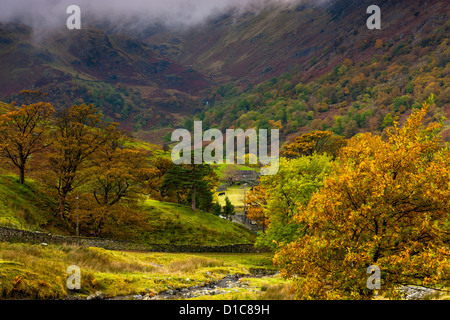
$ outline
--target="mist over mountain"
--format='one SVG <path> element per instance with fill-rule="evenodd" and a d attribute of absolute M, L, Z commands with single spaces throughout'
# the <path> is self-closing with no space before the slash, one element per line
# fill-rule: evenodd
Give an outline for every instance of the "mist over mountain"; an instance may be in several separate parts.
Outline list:
<path fill-rule="evenodd" d="M 126 1 L 114 0 L 98 0 L 94 1 L 80 0 L 75 3 L 71 0 L 43 0 L 39 1 L 27 0 L 7 1 L 1 0 L 0 22 L 19 22 L 30 26 L 37 32 L 41 32 L 46 29 L 64 28 L 67 17 L 66 10 L 68 6 L 75 4 L 80 7 L 84 23 L 91 26 L 106 23 L 116 31 L 121 30 L 126 31 L 144 28 L 156 24 L 165 26 L 182 28 L 202 24 L 211 18 L 227 12 L 231 12 L 238 15 L 250 11 L 257 11 L 273 5 L 287 7 L 302 4 L 314 5 L 330 2 L 326 0 L 206 0 L 175 0 L 157 1 L 135 0 Z"/>

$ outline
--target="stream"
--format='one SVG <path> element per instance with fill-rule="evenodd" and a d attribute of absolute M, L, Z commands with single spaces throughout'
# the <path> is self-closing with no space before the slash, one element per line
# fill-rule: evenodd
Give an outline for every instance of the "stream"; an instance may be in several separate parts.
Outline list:
<path fill-rule="evenodd" d="M 241 281 L 242 278 L 259 278 L 269 276 L 273 276 L 277 273 L 258 273 L 254 274 L 237 274 L 229 275 L 221 279 L 202 286 L 195 286 L 184 288 L 176 288 L 163 291 L 152 297 L 148 294 L 142 295 L 130 295 L 107 298 L 104 300 L 165 300 L 186 299 L 210 295 L 226 294 L 227 293 L 238 292 L 240 288 L 244 288 L 250 291 L 258 291 L 258 288 L 250 287 L 247 281 Z M 95 297 L 91 298 L 95 300 Z"/>

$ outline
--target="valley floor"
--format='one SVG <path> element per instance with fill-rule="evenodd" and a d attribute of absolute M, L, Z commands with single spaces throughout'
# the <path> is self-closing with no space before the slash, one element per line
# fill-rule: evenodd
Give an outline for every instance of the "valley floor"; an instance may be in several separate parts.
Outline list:
<path fill-rule="evenodd" d="M 101 248 L 47 245 L 49 246 L 1 242 L 0 247 L 0 299 L 84 299 L 88 298 L 119 299 L 279 299 L 291 298 L 288 294 L 289 282 L 278 275 L 272 264 L 272 254 L 195 254 L 110 251 Z M 77 290 L 67 290 L 68 267 L 74 265 L 80 268 L 81 289 Z"/>

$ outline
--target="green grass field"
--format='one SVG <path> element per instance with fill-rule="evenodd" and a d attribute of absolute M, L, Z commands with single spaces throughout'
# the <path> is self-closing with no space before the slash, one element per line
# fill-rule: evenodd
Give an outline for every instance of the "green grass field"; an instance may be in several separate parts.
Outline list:
<path fill-rule="evenodd" d="M 226 191 L 222 191 L 226 194 L 218 197 L 218 194 L 223 192 L 216 192 L 215 194 L 215 198 L 221 206 L 225 206 L 225 198 L 228 197 L 232 204 L 235 208 L 236 211 L 242 210 L 244 203 L 243 204 L 244 198 L 244 191 L 247 195 L 250 190 L 250 187 L 247 187 L 243 188 L 239 186 L 234 185 L 229 187 Z"/>

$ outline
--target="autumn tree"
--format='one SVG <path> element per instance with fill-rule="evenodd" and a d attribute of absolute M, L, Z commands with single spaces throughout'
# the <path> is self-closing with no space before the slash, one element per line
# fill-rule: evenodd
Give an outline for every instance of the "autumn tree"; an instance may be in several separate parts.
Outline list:
<path fill-rule="evenodd" d="M 305 225 L 307 229 L 305 235 L 282 247 L 276 254 L 275 261 L 280 267 L 283 274 L 294 278 L 298 299 L 369 299 L 375 293 L 366 286 L 368 266 L 377 265 L 381 271 L 381 294 L 387 297 L 399 297 L 398 286 L 410 284 L 441 288 L 450 283 L 449 219 L 450 191 L 450 148 L 441 143 L 438 133 L 440 126 L 434 122 L 426 127 L 421 123 L 432 100 L 428 100 L 421 109 L 415 110 L 402 127 L 395 123 L 386 140 L 371 134 L 365 134 L 352 138 L 334 167 L 334 171 L 325 181 L 321 192 L 315 193 L 307 206 L 300 206 L 295 218 L 297 222 Z"/>
<path fill-rule="evenodd" d="M 99 237 L 106 220 L 113 211 L 118 205 L 122 205 L 120 210 L 124 211 L 124 207 L 135 204 L 144 190 L 143 185 L 149 169 L 146 155 L 140 151 L 124 147 L 123 140 L 124 138 L 119 131 L 113 131 L 105 144 L 99 147 L 97 151 L 93 153 L 90 160 L 91 164 L 88 181 L 86 188 L 90 190 L 96 203 L 94 216 L 94 221 L 91 225 L 95 235 Z"/>
<path fill-rule="evenodd" d="M 54 108 L 50 103 L 38 102 L 31 102 L 40 97 L 40 92 L 34 92 L 23 91 L 24 96 L 32 95 L 33 97 L 29 104 L 24 104 L 18 109 L 13 105 L 14 110 L 0 116 L 0 156 L 9 160 L 19 171 L 19 183 L 25 184 L 25 174 L 28 162 L 33 155 L 45 149 L 48 145 L 46 139 L 48 132 L 50 119 L 54 112 Z"/>
<path fill-rule="evenodd" d="M 267 205 L 265 189 L 260 186 L 254 186 L 247 195 L 245 199 L 245 203 L 248 207 L 247 212 L 247 217 L 248 219 L 256 222 L 256 224 L 262 227 L 264 232 L 269 222 L 263 208 Z"/>
<path fill-rule="evenodd" d="M 345 144 L 345 140 L 343 137 L 336 135 L 330 131 L 324 131 L 316 130 L 296 137 L 294 143 L 289 143 L 284 145 L 282 151 L 282 156 L 289 158 L 295 158 L 304 155 L 309 156 L 315 153 L 327 153 L 335 157 L 339 149 Z"/>
<path fill-rule="evenodd" d="M 104 211 L 105 207 L 97 204 L 91 192 L 81 192 L 81 187 L 66 199 L 74 209 L 78 201 L 79 203 L 79 210 L 72 209 L 68 214 L 67 220 L 69 218 L 72 226 L 76 223 L 77 215 L 79 218 L 79 226 L 80 234 L 93 236 L 112 237 L 115 239 L 123 239 L 128 240 L 131 238 L 136 238 L 144 232 L 148 232 L 152 228 L 149 224 L 147 212 L 139 207 L 138 203 L 134 204 L 127 202 L 121 201 L 107 208 L 107 212 Z M 80 198 L 76 199 L 75 195 Z"/>
<path fill-rule="evenodd" d="M 82 183 L 86 181 L 86 174 L 83 170 L 91 165 L 89 157 L 101 147 L 105 145 L 109 138 L 116 130 L 115 125 L 110 123 L 103 121 L 102 117 L 92 105 L 81 104 L 60 110 L 56 116 L 49 154 L 48 155 L 48 174 L 43 178 L 55 188 L 58 194 L 59 200 L 58 212 L 62 220 L 66 218 L 65 212 L 66 200 L 67 196 Z"/>

